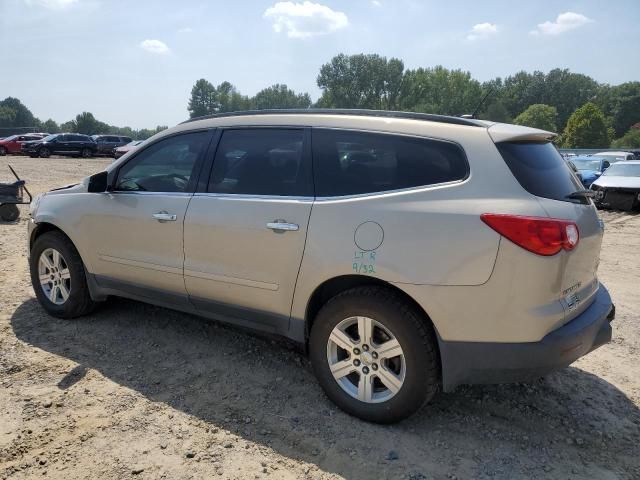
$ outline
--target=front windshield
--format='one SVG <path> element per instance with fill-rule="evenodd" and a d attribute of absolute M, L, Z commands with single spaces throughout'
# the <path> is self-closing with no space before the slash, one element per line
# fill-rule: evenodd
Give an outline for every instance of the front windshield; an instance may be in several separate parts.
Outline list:
<path fill-rule="evenodd" d="M 41 140 L 45 141 L 50 141 L 56 138 L 57 138 L 58 134 L 53 134 L 48 136 Z"/>
<path fill-rule="evenodd" d="M 17 135 L 13 135 L 8 137 L 2 139 L 2 140 L 7 141 L 11 141 L 17 138 Z"/>
<path fill-rule="evenodd" d="M 636 177 L 640 177 L 640 163 L 638 164 L 615 164 L 610 167 L 605 171 L 604 175 L 609 176 L 617 176 Z"/>
<path fill-rule="evenodd" d="M 588 159 L 572 158 L 571 161 L 575 165 L 578 170 L 596 170 L 596 171 L 600 169 L 601 160 L 599 158 L 595 159 Z"/>

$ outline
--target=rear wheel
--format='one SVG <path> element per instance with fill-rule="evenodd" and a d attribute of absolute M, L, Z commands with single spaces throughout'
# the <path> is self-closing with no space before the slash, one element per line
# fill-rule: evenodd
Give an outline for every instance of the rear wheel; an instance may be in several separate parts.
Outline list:
<path fill-rule="evenodd" d="M 360 287 L 345 292 L 331 299 L 320 311 L 314 322 L 310 338 L 310 356 L 314 371 L 327 395 L 344 411 L 362 419 L 379 423 L 389 423 L 401 420 L 412 414 L 433 397 L 439 387 L 439 363 L 433 331 L 418 312 L 393 291 L 378 287 Z"/>
<path fill-rule="evenodd" d="M 46 311 L 53 316 L 61 318 L 73 318 L 87 314 L 94 308 L 95 304 L 91 299 L 86 280 L 84 266 L 80 257 L 74 246 L 66 236 L 59 232 L 54 231 L 45 233 L 36 240 L 30 252 L 30 271 L 32 284 L 37 298 Z"/>
<path fill-rule="evenodd" d="M 51 153 L 49 149 L 45 147 L 40 149 L 39 148 L 38 155 L 41 158 L 47 158 L 49 157 Z"/>
<path fill-rule="evenodd" d="M 83 158 L 87 158 L 91 157 L 92 154 L 91 149 L 87 148 L 83 148 L 81 151 L 81 155 Z"/>
<path fill-rule="evenodd" d="M 18 208 L 15 204 L 0 204 L 0 219 L 6 222 L 14 222 L 19 218 L 20 212 Z"/>
<path fill-rule="evenodd" d="M 0 146 L 0 156 L 3 156 L 7 154 L 7 150 L 6 147 L 2 146 Z"/>

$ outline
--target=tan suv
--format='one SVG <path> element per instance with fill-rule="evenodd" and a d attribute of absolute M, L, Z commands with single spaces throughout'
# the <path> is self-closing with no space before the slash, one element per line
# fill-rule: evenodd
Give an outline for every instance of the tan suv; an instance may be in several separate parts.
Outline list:
<path fill-rule="evenodd" d="M 535 129 L 454 117 L 370 111 L 304 111 L 248 112 L 191 120 L 161 133 L 80 184 L 48 192 L 34 200 L 29 228 L 31 277 L 38 300 L 51 315 L 68 319 L 85 314 L 109 295 L 123 296 L 289 337 L 307 348 L 315 372 L 328 397 L 349 413 L 374 422 L 392 422 L 412 414 L 441 388 L 449 392 L 459 384 L 529 380 L 564 366 L 610 340 L 614 310 L 609 294 L 596 276 L 603 229 L 591 200 L 551 142 L 553 134 Z"/>

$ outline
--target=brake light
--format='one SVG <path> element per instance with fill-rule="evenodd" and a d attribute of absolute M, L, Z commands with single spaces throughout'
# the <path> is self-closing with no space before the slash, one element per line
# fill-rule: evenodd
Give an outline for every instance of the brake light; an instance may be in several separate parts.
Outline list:
<path fill-rule="evenodd" d="M 579 230 L 577 225 L 571 221 L 550 218 L 522 216 L 502 214 L 487 214 L 481 214 L 482 221 L 497 232 L 519 246 L 538 255 L 549 256 L 555 255 L 563 249 L 569 251 L 575 248 L 579 240 Z"/>

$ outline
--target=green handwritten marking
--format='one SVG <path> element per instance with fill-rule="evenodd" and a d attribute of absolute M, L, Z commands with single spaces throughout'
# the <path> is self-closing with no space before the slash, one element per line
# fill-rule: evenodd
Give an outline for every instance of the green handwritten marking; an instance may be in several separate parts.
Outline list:
<path fill-rule="evenodd" d="M 376 252 L 374 251 L 369 252 L 363 251 L 354 251 L 354 261 L 352 264 L 352 268 L 354 272 L 367 274 L 376 273 L 375 267 L 376 259 Z"/>

